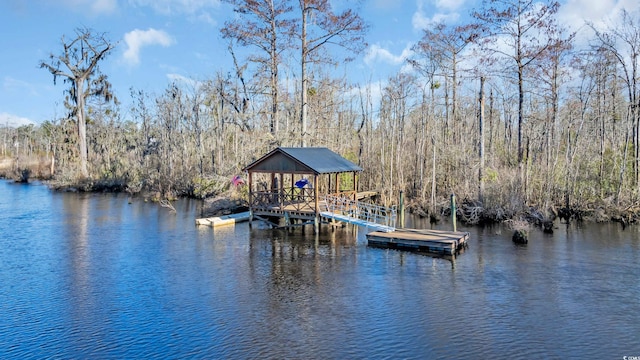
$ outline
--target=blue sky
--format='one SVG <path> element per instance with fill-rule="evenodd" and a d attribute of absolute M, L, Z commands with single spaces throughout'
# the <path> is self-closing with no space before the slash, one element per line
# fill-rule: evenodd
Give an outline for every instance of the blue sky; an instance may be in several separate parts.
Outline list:
<path fill-rule="evenodd" d="M 52 77 L 46 70 L 38 68 L 38 63 L 52 53 L 57 55 L 61 49 L 61 36 L 72 36 L 75 28 L 86 27 L 105 33 L 113 41 L 118 43 L 117 49 L 101 64 L 101 71 L 108 75 L 125 109 L 129 101 L 129 88 L 142 89 L 159 95 L 171 81 L 198 80 L 212 77 L 219 71 L 231 70 L 231 61 L 225 40 L 221 39 L 219 29 L 233 14 L 230 7 L 217 0 L 0 0 L 0 46 L 2 53 L 0 60 L 0 125 L 36 123 L 61 117 L 65 113 L 62 106 L 65 84 L 54 85 Z M 371 27 L 367 37 L 369 48 L 346 67 L 344 72 L 349 74 L 351 81 L 363 84 L 370 83 L 377 87 L 390 76 L 402 70 L 412 45 L 421 38 L 421 29 L 439 20 L 456 25 L 467 20 L 469 10 L 480 5 L 480 0 L 366 0 L 362 2 L 360 14 Z M 640 7 L 638 0 L 564 0 L 559 16 L 562 22 L 575 29 L 584 24 L 584 20 L 598 22 L 607 19 L 611 20 L 621 7 L 633 12 Z M 338 8 L 349 4 L 349 0 L 333 0 Z"/>

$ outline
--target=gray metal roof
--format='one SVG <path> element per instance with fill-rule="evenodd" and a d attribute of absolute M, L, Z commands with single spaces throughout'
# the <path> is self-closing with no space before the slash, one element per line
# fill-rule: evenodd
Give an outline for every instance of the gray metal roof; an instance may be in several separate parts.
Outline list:
<path fill-rule="evenodd" d="M 335 173 L 363 171 L 362 168 L 325 147 L 278 147 L 246 167 L 245 170 L 250 171 L 273 172 L 302 173 L 312 173 L 316 174 Z"/>

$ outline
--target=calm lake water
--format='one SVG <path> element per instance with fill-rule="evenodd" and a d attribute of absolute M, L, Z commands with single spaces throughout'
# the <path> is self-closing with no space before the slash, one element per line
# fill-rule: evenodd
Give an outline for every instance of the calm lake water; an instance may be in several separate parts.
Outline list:
<path fill-rule="evenodd" d="M 249 227 L 246 223 L 214 230 L 194 225 L 202 203 L 185 200 L 176 203 L 177 213 L 136 198 L 130 204 L 125 196 L 110 194 L 79 194 L 51 192 L 43 185 L 20 185 L 0 180 L 0 358 L 122 359 L 141 358 L 277 359 L 444 359 L 544 358 L 621 359 L 625 356 L 640 356 L 640 234 L 636 226 L 623 231 L 618 225 L 560 225 L 552 237 L 533 230 L 527 247 L 512 244 L 509 230 L 462 228 L 471 233 L 470 248 L 453 260 L 419 254 L 367 247 L 363 229 L 344 228 L 332 233 L 326 229 L 318 236 L 298 230 L 292 233 Z"/>

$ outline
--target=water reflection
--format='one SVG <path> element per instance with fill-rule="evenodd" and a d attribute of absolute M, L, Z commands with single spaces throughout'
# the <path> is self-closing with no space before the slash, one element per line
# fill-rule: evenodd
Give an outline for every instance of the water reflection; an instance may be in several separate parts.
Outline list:
<path fill-rule="evenodd" d="M 364 229 L 340 228 L 314 235 L 312 230 L 278 231 L 245 224 L 221 228 L 197 227 L 193 224 L 200 205 L 194 201 L 175 202 L 177 213 L 145 201 L 108 194 L 60 194 L 36 186 L 16 187 L 0 181 L 0 310 L 5 316 L 0 317 L 0 337 L 8 346 L 0 347 L 0 358 L 367 358 L 559 358 L 568 357 L 601 358 L 640 354 L 637 341 L 640 288 L 637 276 L 640 259 L 638 228 L 622 230 L 614 225 L 560 225 L 552 237 L 532 230 L 528 246 L 515 246 L 503 228 L 464 228 L 471 233 L 470 248 L 455 258 L 367 247 Z M 419 227 L 420 219 L 410 219 Z"/>

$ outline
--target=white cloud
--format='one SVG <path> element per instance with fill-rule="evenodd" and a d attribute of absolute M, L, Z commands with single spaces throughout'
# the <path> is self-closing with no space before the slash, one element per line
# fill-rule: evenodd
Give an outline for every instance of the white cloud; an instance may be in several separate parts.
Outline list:
<path fill-rule="evenodd" d="M 88 12 L 92 15 L 99 15 L 110 14 L 114 12 L 117 8 L 117 0 L 63 0 L 63 4 L 67 7 L 77 12 L 84 13 Z"/>
<path fill-rule="evenodd" d="M 592 39 L 593 33 L 585 24 L 590 23 L 597 29 L 602 30 L 609 28 L 615 28 L 620 21 L 621 10 L 625 10 L 630 13 L 640 10 L 640 3 L 636 0 L 601 0 L 597 2 L 590 2 L 587 7 L 584 0 L 567 0 L 560 8 L 558 14 L 558 22 L 567 27 L 569 31 L 577 31 L 577 43 L 584 46 Z"/>
<path fill-rule="evenodd" d="M 380 103 L 381 103 L 383 89 L 387 86 L 388 82 L 387 80 L 378 80 L 380 81 L 369 82 L 353 87 L 344 94 L 345 99 L 351 99 L 357 101 L 358 105 L 361 100 L 365 102 L 365 107 L 370 110 L 374 122 L 378 120 Z"/>
<path fill-rule="evenodd" d="M 609 16 L 612 9 L 614 9 L 616 1 L 612 0 L 602 0 L 590 2 L 588 6 L 585 6 L 584 0 L 569 0 L 560 7 L 558 14 L 559 23 L 560 23 L 574 31 L 585 25 L 585 21 L 597 23 L 601 23 L 605 17 Z"/>
<path fill-rule="evenodd" d="M 117 6 L 117 1 L 115 0 L 96 0 L 92 2 L 91 8 L 94 13 L 99 14 L 108 13 L 112 13 L 116 10 Z"/>
<path fill-rule="evenodd" d="M 172 14 L 187 14 L 191 15 L 205 11 L 205 9 L 216 8 L 220 6 L 220 0 L 129 0 L 129 3 L 134 6 L 145 7 L 152 7 L 156 12 L 167 15 Z"/>
<path fill-rule="evenodd" d="M 383 80 L 372 82 L 367 83 L 363 86 L 352 91 L 353 96 L 360 97 L 365 101 L 370 101 L 371 120 L 375 124 L 379 122 L 380 118 L 380 108 L 383 96 L 384 89 L 388 86 L 389 82 L 387 79 L 383 79 Z"/>
<path fill-rule="evenodd" d="M 454 23 L 458 21 L 461 15 L 456 11 L 463 7 L 465 0 L 435 0 L 435 6 L 438 11 L 433 10 L 431 18 L 426 15 L 427 11 L 425 9 L 427 2 L 426 0 L 417 0 L 416 4 L 417 8 L 412 17 L 412 23 L 414 30 L 420 31 L 429 28 L 438 23 Z"/>
<path fill-rule="evenodd" d="M 173 73 L 171 73 L 166 75 L 169 80 L 174 83 L 181 84 L 183 84 L 188 87 L 193 89 L 197 89 L 201 87 L 203 83 L 197 80 L 189 78 L 185 76 Z"/>
<path fill-rule="evenodd" d="M 465 1 L 466 0 L 436 0 L 435 3 L 436 7 L 439 9 L 452 11 L 456 11 L 460 9 L 464 5 Z"/>
<path fill-rule="evenodd" d="M 206 23 L 212 25 L 217 25 L 215 14 L 212 10 L 218 10 L 221 6 L 221 0 L 128 0 L 128 4 L 133 7 L 150 8 L 155 12 L 167 16 L 175 15 L 184 17 L 193 22 Z"/>
<path fill-rule="evenodd" d="M 407 45 L 407 47 L 405 47 L 400 55 L 394 55 L 388 50 L 384 48 L 377 44 L 372 44 L 368 49 L 366 54 L 364 58 L 364 62 L 368 65 L 370 65 L 375 62 L 381 62 L 386 63 L 392 65 L 399 65 L 403 63 L 412 53 L 411 49 L 411 45 Z"/>
<path fill-rule="evenodd" d="M 7 91 L 13 91 L 27 93 L 30 95 L 34 96 L 38 94 L 37 87 L 30 83 L 25 81 L 13 78 L 9 76 L 5 76 L 3 80 L 3 88 Z"/>
<path fill-rule="evenodd" d="M 124 40 L 127 46 L 127 48 L 123 55 L 124 61 L 134 66 L 140 62 L 140 52 L 142 47 L 153 45 L 160 45 L 164 47 L 168 47 L 176 42 L 164 31 L 150 28 L 147 30 L 142 30 L 136 29 L 124 35 Z"/>
<path fill-rule="evenodd" d="M 625 9 L 629 13 L 640 10 L 640 3 L 636 0 L 607 0 L 591 1 L 587 4 L 582 0 L 567 0 L 560 8 L 558 14 L 559 22 L 574 31 L 585 25 L 585 22 L 593 23 L 597 28 L 605 26 L 608 24 L 616 24 L 619 18 L 621 9 Z"/>
<path fill-rule="evenodd" d="M 4 126 L 17 127 L 27 125 L 32 125 L 36 123 L 28 118 L 20 117 L 16 115 L 5 113 L 0 113 L 0 126 Z"/>
<path fill-rule="evenodd" d="M 417 11 L 412 18 L 412 25 L 415 30 L 421 30 L 429 28 L 433 26 L 438 23 L 455 23 L 460 17 L 459 13 L 451 13 L 447 14 L 443 13 L 435 13 L 431 18 L 427 18 L 422 11 Z"/>
<path fill-rule="evenodd" d="M 401 68 L 399 72 L 403 74 L 415 74 L 416 72 L 416 70 L 413 65 L 408 63 L 404 63 Z"/>
<path fill-rule="evenodd" d="M 210 13 L 206 12 L 203 12 L 195 17 L 198 21 L 212 25 L 216 25 L 217 23 L 217 21 L 212 17 Z"/>

